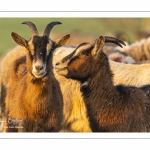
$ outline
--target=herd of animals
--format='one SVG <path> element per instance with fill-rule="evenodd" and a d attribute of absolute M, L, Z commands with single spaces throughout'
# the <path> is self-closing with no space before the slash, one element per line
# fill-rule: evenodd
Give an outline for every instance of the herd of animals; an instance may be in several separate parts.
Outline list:
<path fill-rule="evenodd" d="M 46 26 L 42 36 L 40 36 L 35 24 L 29 21 L 24 21 L 22 24 L 29 26 L 32 35 L 30 39 L 26 40 L 15 32 L 11 32 L 11 37 L 18 46 L 8 52 L 1 62 L 0 79 L 1 88 L 0 89 L 0 131 L 3 132 L 150 132 L 150 62 L 150 37 L 131 44 L 114 37 L 101 35 L 92 41 L 81 43 L 78 46 L 66 45 L 70 38 L 70 34 L 67 34 L 56 40 L 51 40 L 50 35 L 53 26 L 62 24 L 59 21 L 51 22 Z M 107 45 L 108 42 L 112 45 Z"/>

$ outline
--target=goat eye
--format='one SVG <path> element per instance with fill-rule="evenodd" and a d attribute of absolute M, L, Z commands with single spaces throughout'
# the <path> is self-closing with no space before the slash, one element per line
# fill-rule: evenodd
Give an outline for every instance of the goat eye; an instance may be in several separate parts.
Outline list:
<path fill-rule="evenodd" d="M 81 52 L 80 52 L 78 56 L 84 55 L 88 55 L 88 52 L 87 51 L 83 51 Z"/>

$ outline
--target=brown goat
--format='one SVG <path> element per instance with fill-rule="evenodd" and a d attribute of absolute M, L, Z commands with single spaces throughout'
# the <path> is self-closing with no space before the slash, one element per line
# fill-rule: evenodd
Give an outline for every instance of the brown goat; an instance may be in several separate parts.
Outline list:
<path fill-rule="evenodd" d="M 26 48 L 26 55 L 19 58 L 13 62 L 10 74 L 11 74 L 10 78 L 8 82 L 8 86 L 6 98 L 6 117 L 4 129 L 5 132 L 56 132 L 60 131 L 63 118 L 63 101 L 61 91 L 58 82 L 54 76 L 52 69 L 53 69 L 52 62 L 53 51 L 58 47 L 63 45 L 67 42 L 70 37 L 69 34 L 61 38 L 56 41 L 52 41 L 49 37 L 50 32 L 54 25 L 61 24 L 60 22 L 52 22 L 48 24 L 44 31 L 43 36 L 39 36 L 35 25 L 28 21 L 27 22 L 23 22 L 23 24 L 27 24 L 30 28 L 32 32 L 32 38 L 28 41 L 23 38 L 16 33 L 12 32 L 11 36 L 16 43 Z"/>
<path fill-rule="evenodd" d="M 91 128 L 93 132 L 146 132 L 150 131 L 150 96 L 149 92 L 150 90 L 150 86 L 146 86 L 139 88 L 131 86 L 131 87 L 127 86 L 127 87 L 121 85 L 115 86 L 113 84 L 112 73 L 110 69 L 109 62 L 107 57 L 102 50 L 105 43 L 105 38 L 101 35 L 97 40 L 89 44 L 84 43 L 78 46 L 75 51 L 57 63 L 55 68 L 58 74 L 78 81 L 81 83 L 81 90 L 83 97 L 87 110 L 87 114 L 89 118 Z"/>

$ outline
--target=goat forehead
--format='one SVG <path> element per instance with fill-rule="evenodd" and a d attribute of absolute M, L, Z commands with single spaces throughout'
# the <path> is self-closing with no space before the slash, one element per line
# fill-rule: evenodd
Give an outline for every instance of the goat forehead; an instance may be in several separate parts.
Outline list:
<path fill-rule="evenodd" d="M 88 50 L 91 46 L 91 45 L 87 43 L 83 43 L 83 44 L 78 46 L 75 51 L 75 55 L 76 55 L 82 52 L 83 51 Z"/>
<path fill-rule="evenodd" d="M 50 51 L 51 47 L 52 49 L 53 43 L 49 38 L 45 36 L 40 36 L 42 37 L 38 36 L 34 36 L 28 43 L 28 46 L 31 53 L 33 55 L 41 54 L 45 54 L 47 52 L 45 51 Z"/>
<path fill-rule="evenodd" d="M 62 62 L 68 61 L 69 60 L 83 51 L 88 50 L 91 46 L 90 45 L 86 43 L 83 43 L 77 47 L 72 53 L 62 59 Z"/>
<path fill-rule="evenodd" d="M 34 36 L 32 40 L 32 43 L 38 47 L 42 47 L 45 46 L 46 48 L 46 46 L 49 42 L 48 37 L 44 36 L 40 37 L 41 36 Z"/>
<path fill-rule="evenodd" d="M 62 59 L 62 62 L 65 62 L 71 59 L 75 52 L 74 50 L 73 52 Z"/>

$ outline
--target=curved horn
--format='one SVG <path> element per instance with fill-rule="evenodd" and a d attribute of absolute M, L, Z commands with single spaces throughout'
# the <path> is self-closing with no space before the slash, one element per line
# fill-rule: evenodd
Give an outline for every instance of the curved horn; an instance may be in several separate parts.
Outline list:
<path fill-rule="evenodd" d="M 31 23 L 33 22 L 28 21 L 24 21 L 23 23 L 22 21 L 22 24 L 26 24 L 30 27 L 32 34 L 32 36 L 38 35 L 38 32 L 36 27 L 35 24 Z"/>
<path fill-rule="evenodd" d="M 122 41 L 116 38 L 113 37 L 109 37 L 109 36 L 104 36 L 105 39 L 105 43 L 111 42 L 111 43 L 114 43 L 117 44 L 118 46 L 122 47 L 122 45 L 126 46 L 126 44 Z M 123 44 L 121 45 L 121 44 Z"/>
<path fill-rule="evenodd" d="M 53 25 L 61 24 L 63 23 L 56 21 L 58 22 L 52 22 L 47 25 L 44 31 L 43 36 L 45 35 L 49 37 L 49 36 L 51 29 L 55 26 Z"/>

